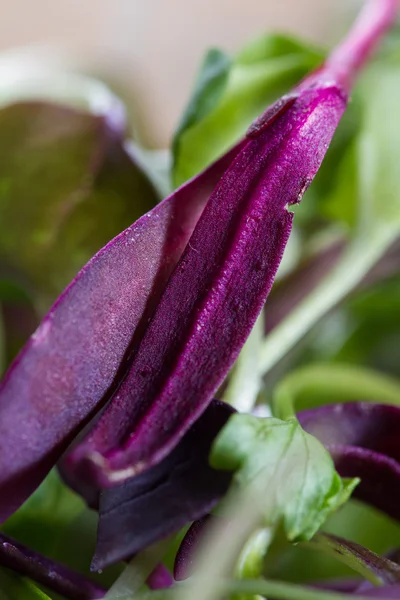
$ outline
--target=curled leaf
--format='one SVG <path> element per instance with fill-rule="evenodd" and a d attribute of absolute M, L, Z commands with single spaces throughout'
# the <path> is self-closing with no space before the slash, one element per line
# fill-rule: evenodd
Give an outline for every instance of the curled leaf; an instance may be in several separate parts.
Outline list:
<path fill-rule="evenodd" d="M 400 446 L 398 435 L 400 424 L 400 407 L 359 402 L 331 405 L 300 412 L 298 418 L 303 427 L 322 442 L 332 455 L 338 472 L 344 477 L 360 477 L 360 483 L 354 491 L 354 497 L 373 505 L 394 518 L 400 519 Z"/>

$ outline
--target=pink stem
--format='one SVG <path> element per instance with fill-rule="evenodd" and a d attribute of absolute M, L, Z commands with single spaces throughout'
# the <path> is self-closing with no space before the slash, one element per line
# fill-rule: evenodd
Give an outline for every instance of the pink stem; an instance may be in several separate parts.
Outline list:
<path fill-rule="evenodd" d="M 325 64 L 325 70 L 332 74 L 344 88 L 346 92 L 350 90 L 360 70 L 369 59 L 377 44 L 388 29 L 395 21 L 397 10 L 398 0 L 368 0 L 351 30 L 346 37 L 329 56 Z"/>

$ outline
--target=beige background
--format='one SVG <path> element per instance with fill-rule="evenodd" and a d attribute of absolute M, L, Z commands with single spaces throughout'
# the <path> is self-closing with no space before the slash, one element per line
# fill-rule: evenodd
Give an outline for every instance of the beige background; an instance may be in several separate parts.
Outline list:
<path fill-rule="evenodd" d="M 62 49 L 75 63 L 107 75 L 117 82 L 123 82 L 134 96 L 148 144 L 161 146 L 167 144 L 189 93 L 195 71 L 204 52 L 209 46 L 219 46 L 229 51 L 239 48 L 247 39 L 266 30 L 283 30 L 306 36 L 315 41 L 331 43 L 336 39 L 350 15 L 361 3 L 356 0 L 0 0 L 0 49 L 22 45 L 43 44 Z"/>

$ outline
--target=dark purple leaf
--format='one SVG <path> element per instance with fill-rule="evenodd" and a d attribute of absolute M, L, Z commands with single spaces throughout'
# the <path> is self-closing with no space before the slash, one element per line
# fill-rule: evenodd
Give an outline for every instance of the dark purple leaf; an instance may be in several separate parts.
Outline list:
<path fill-rule="evenodd" d="M 353 496 L 378 508 L 394 518 L 400 519 L 400 443 L 399 439 L 400 423 L 400 407 L 359 402 L 331 405 L 300 412 L 297 417 L 305 430 L 314 435 L 325 445 L 330 452 L 340 475 L 344 477 L 359 477 L 362 481 L 355 489 Z"/>
<path fill-rule="evenodd" d="M 171 453 L 160 463 L 121 485 L 102 491 L 100 498 L 98 536 L 96 552 L 92 565 L 93 570 L 102 569 L 110 564 L 131 556 L 154 542 L 166 537 L 191 521 L 203 516 L 214 507 L 217 502 L 227 490 L 233 473 L 213 470 L 209 465 L 208 458 L 213 441 L 234 410 L 222 402 L 214 400 Z"/>
<path fill-rule="evenodd" d="M 238 150 L 239 146 L 199 176 L 180 189 L 108 244 L 82 270 L 55 304 L 4 377 L 0 389 L 0 522 L 8 517 L 34 490 L 81 428 L 106 401 L 119 382 L 155 308 L 167 281 L 188 240 L 212 189 Z"/>
<path fill-rule="evenodd" d="M 22 574 L 71 600 L 97 600 L 105 595 L 107 590 L 76 572 L 36 552 L 0 533 L 0 565 L 7 567 Z"/>

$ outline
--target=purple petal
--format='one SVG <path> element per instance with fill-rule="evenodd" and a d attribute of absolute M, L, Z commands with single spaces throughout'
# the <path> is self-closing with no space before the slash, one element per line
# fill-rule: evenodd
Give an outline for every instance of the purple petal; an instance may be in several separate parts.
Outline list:
<path fill-rule="evenodd" d="M 54 561 L 32 550 L 0 533 L 0 565 L 7 567 L 22 574 L 71 600 L 96 600 L 103 597 L 107 590 L 99 586 L 89 579 Z"/>
<path fill-rule="evenodd" d="M 219 401 L 214 401 L 171 453 L 162 461 L 152 468 L 121 485 L 102 492 L 100 499 L 98 537 L 96 551 L 92 564 L 92 570 L 102 569 L 110 564 L 129 557 L 155 542 L 178 530 L 189 522 L 202 516 L 210 511 L 227 490 L 233 473 L 214 470 L 209 466 L 208 458 L 212 443 L 219 432 L 233 412 L 231 407 Z"/>
<path fill-rule="evenodd" d="M 164 289 L 165 284 L 182 252 L 214 186 L 241 147 L 240 144 L 203 173 L 181 188 L 105 246 L 82 270 L 55 304 L 17 358 L 5 376 L 0 387 L 0 521 L 6 519 L 34 490 L 82 427 L 106 401 L 118 385 L 122 376 Z"/>
<path fill-rule="evenodd" d="M 231 367 L 248 335 L 268 295 L 291 229 L 293 215 L 287 211 L 287 206 L 298 202 L 317 171 L 346 104 L 345 96 L 337 86 L 324 83 L 304 90 L 278 113 L 267 111 L 267 125 L 258 123 L 259 134 L 254 133 L 225 173 L 211 196 L 183 254 L 166 287 L 135 356 L 128 375 L 88 437 L 70 456 L 70 460 L 81 464 L 82 474 L 104 487 L 112 485 L 136 474 L 163 459 L 204 410 Z"/>
<path fill-rule="evenodd" d="M 330 452 L 340 475 L 344 477 L 359 477 L 361 481 L 354 491 L 353 496 L 378 508 L 394 518 L 400 519 L 400 445 L 398 433 L 400 429 L 400 407 L 359 402 L 325 406 L 320 408 L 300 412 L 297 417 L 305 430 L 314 435 L 325 445 Z"/>

